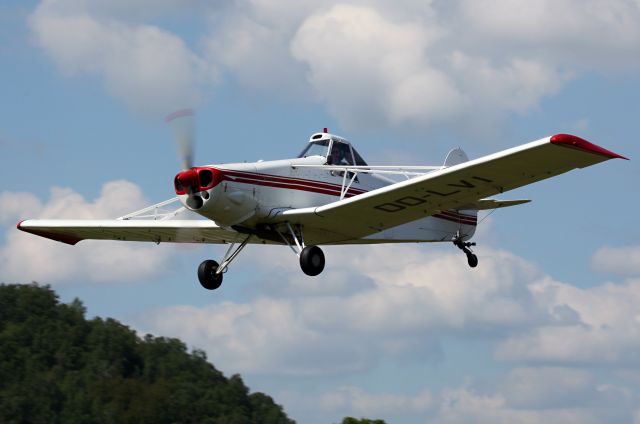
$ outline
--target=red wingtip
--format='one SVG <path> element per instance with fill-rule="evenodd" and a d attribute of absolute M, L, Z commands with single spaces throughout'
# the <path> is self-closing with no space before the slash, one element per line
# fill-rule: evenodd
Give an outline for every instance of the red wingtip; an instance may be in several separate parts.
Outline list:
<path fill-rule="evenodd" d="M 579 137 L 568 134 L 557 134 L 550 137 L 550 142 L 554 144 L 566 147 L 574 148 L 596 154 L 612 158 L 619 158 L 629 160 L 628 158 L 591 143 Z"/>
<path fill-rule="evenodd" d="M 22 220 L 18 222 L 16 226 L 17 229 L 20 230 L 24 230 L 21 228 L 21 224 L 26 220 Z"/>

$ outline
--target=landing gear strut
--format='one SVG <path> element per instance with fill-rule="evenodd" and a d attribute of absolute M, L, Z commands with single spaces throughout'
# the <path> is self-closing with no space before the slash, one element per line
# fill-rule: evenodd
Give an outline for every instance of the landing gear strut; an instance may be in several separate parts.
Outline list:
<path fill-rule="evenodd" d="M 478 259 L 476 255 L 471 251 L 470 247 L 477 244 L 474 242 L 464 242 L 458 231 L 458 233 L 454 237 L 452 241 L 454 245 L 460 249 L 466 254 L 467 258 L 468 264 L 471 268 L 475 268 L 478 264 Z"/>
<path fill-rule="evenodd" d="M 240 245 L 236 247 L 236 243 L 231 243 L 224 256 L 221 264 L 213 260 L 205 260 L 199 265 L 197 274 L 200 283 L 205 289 L 214 290 L 221 286 L 223 278 L 223 274 L 227 269 L 229 265 L 237 256 L 240 252 L 247 244 L 251 236 L 248 236 Z"/>
<path fill-rule="evenodd" d="M 295 247 L 290 242 L 282 233 L 278 232 L 278 233 L 285 242 L 299 258 L 300 267 L 305 274 L 311 276 L 317 276 L 323 271 L 325 264 L 325 257 L 319 246 L 305 246 L 300 227 L 297 235 L 291 225 L 287 222 L 286 224 L 291 238 L 295 242 Z"/>

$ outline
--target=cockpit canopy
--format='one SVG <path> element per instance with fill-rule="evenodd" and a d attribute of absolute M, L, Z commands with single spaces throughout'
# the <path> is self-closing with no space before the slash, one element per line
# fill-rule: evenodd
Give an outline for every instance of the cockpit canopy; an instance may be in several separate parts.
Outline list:
<path fill-rule="evenodd" d="M 301 158 L 312 156 L 321 156 L 326 158 L 326 163 L 330 165 L 349 165 L 364 166 L 368 165 L 348 141 L 339 137 L 325 133 L 318 133 L 311 136 L 309 143 L 298 157 Z"/>

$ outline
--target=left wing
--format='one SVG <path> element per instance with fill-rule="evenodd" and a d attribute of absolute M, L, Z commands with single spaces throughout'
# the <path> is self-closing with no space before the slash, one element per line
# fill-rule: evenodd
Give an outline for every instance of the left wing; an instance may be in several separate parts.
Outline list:
<path fill-rule="evenodd" d="M 587 167 L 614 158 L 626 158 L 572 135 L 558 134 L 497 153 L 434 171 L 425 175 L 322 206 L 284 211 L 276 218 L 282 222 L 286 221 L 305 226 L 305 237 L 310 238 L 307 234 L 312 233 L 315 244 L 338 242 L 357 239 L 446 210 L 462 210 L 488 197 L 558 175 L 573 169 Z"/>
<path fill-rule="evenodd" d="M 230 229 L 223 228 L 208 220 L 69 220 L 26 220 L 18 223 L 17 228 L 23 231 L 72 245 L 86 239 L 137 241 L 161 243 L 159 242 L 189 243 L 230 243 L 243 241 L 248 236 Z"/>

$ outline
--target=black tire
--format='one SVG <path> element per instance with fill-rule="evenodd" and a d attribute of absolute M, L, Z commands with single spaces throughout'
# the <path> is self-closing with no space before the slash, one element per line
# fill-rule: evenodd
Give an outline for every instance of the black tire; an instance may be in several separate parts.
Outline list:
<path fill-rule="evenodd" d="M 198 278 L 200 283 L 205 289 L 210 290 L 214 290 L 220 287 L 222 283 L 223 277 L 222 273 L 216 274 L 216 270 L 218 269 L 219 265 L 216 261 L 212 260 L 205 260 L 199 265 L 198 270 Z"/>
<path fill-rule="evenodd" d="M 306 275 L 313 276 L 319 275 L 323 271 L 325 264 L 325 258 L 323 253 L 321 249 L 317 246 L 306 246 L 300 254 L 300 266 L 302 270 Z"/>
<path fill-rule="evenodd" d="M 478 259 L 476 255 L 471 253 L 467 255 L 468 263 L 471 268 L 475 268 L 478 264 Z"/>

